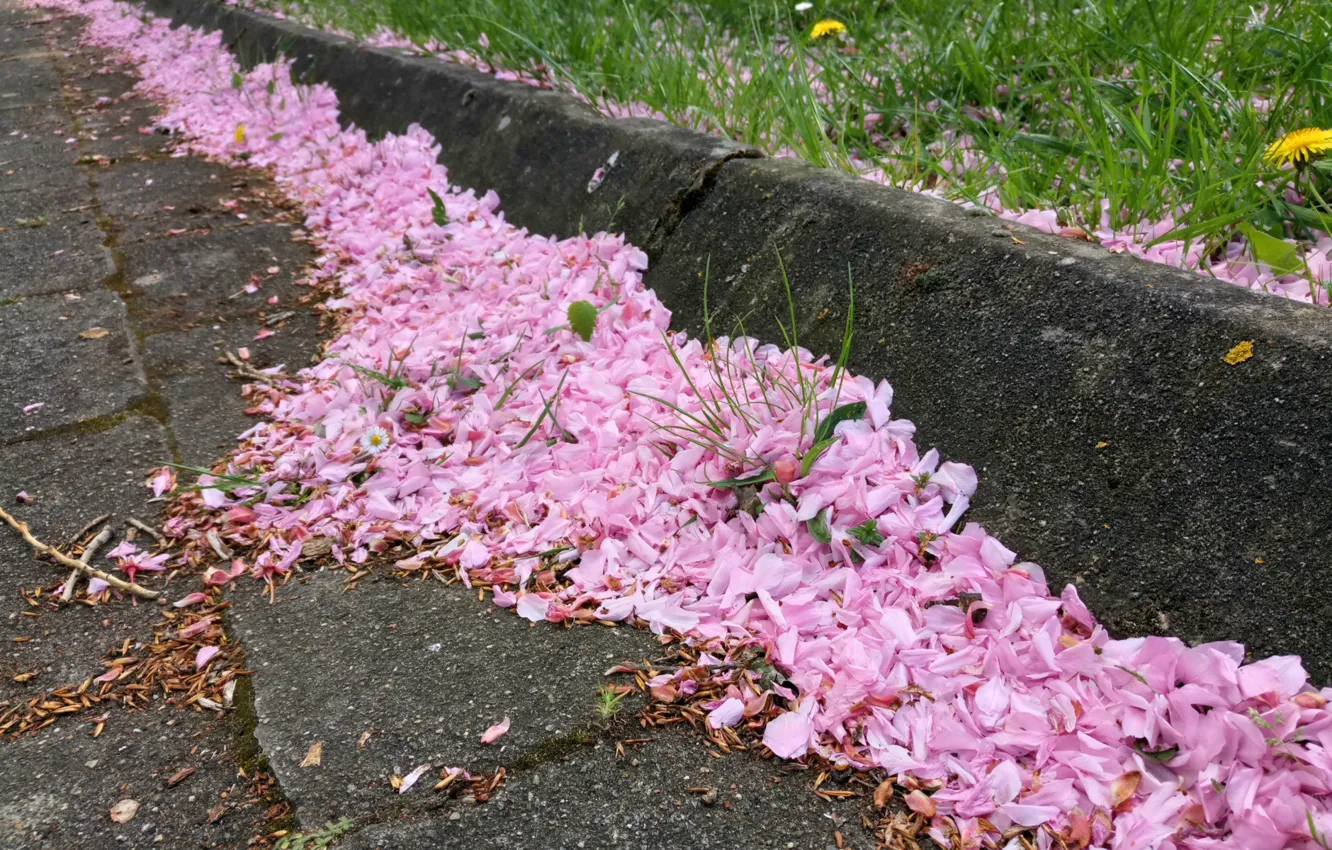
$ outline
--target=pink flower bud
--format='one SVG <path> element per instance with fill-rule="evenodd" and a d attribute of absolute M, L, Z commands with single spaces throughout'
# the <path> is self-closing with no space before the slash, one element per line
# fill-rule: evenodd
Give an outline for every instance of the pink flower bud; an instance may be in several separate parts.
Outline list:
<path fill-rule="evenodd" d="M 788 460 L 781 460 L 773 464 L 773 468 L 775 479 L 781 484 L 786 485 L 795 480 L 797 474 L 798 468 L 795 462 Z"/>

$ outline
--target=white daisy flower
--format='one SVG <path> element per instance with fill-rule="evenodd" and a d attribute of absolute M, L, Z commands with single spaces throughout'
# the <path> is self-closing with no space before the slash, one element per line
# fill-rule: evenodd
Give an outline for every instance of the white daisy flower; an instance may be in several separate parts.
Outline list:
<path fill-rule="evenodd" d="M 812 8 L 813 4 L 810 2 L 800 2 L 796 3 L 794 9 L 798 12 L 803 12 L 808 10 Z"/>
<path fill-rule="evenodd" d="M 367 452 L 371 454 L 377 454 L 387 448 L 390 443 L 390 438 L 388 433 L 384 428 L 377 426 L 373 426 L 364 433 L 361 440 L 362 448 Z"/>

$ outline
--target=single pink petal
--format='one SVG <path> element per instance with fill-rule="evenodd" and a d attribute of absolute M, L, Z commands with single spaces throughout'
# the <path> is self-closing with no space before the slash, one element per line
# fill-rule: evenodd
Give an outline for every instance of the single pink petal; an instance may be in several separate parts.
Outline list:
<path fill-rule="evenodd" d="M 999 808 L 1003 812 L 1017 824 L 1027 827 L 1036 827 L 1049 821 L 1059 814 L 1059 808 L 1052 806 L 1029 805 L 1017 803 L 1010 803 Z"/>
<path fill-rule="evenodd" d="M 767 724 L 762 742 L 777 756 L 790 759 L 799 758 L 808 752 L 812 731 L 811 724 L 807 718 L 794 712 L 786 712 Z"/>
<path fill-rule="evenodd" d="M 99 594 L 110 586 L 106 580 L 97 577 L 93 577 L 89 579 L 87 592 L 90 596 Z"/>
<path fill-rule="evenodd" d="M 207 595 L 201 592 L 194 592 L 183 597 L 172 603 L 174 608 L 180 608 L 192 606 L 200 604 L 207 600 Z"/>
<path fill-rule="evenodd" d="M 216 619 L 212 616 L 207 616 L 181 629 L 178 633 L 179 637 L 186 639 L 196 636 L 205 632 Z"/>
<path fill-rule="evenodd" d="M 516 608 L 518 615 L 533 622 L 545 621 L 552 601 L 550 593 L 540 593 L 530 592 L 524 594 L 518 599 Z"/>
<path fill-rule="evenodd" d="M 107 683 L 115 681 L 123 671 L 122 667 L 117 666 L 112 668 L 105 673 L 95 678 L 94 681 L 101 683 Z"/>
<path fill-rule="evenodd" d="M 485 731 L 481 737 L 481 744 L 489 744 L 494 742 L 507 733 L 510 727 L 510 719 L 507 715 L 501 722 L 492 726 Z"/>
<path fill-rule="evenodd" d="M 911 810 L 928 818 L 932 818 L 935 816 L 937 809 L 936 805 L 932 799 L 922 791 L 918 790 L 913 790 L 905 796 L 904 801 Z"/>
<path fill-rule="evenodd" d="M 708 716 L 709 725 L 715 729 L 732 726 L 739 722 L 743 717 L 746 705 L 739 698 L 728 698 L 720 705 L 712 710 Z"/>
<path fill-rule="evenodd" d="M 109 559 L 124 558 L 132 556 L 138 552 L 137 546 L 129 540 L 124 540 L 114 548 L 107 552 L 105 557 Z"/>
<path fill-rule="evenodd" d="M 398 788 L 398 793 L 401 794 L 409 790 L 432 766 L 429 764 L 422 764 L 405 776 Z"/>
<path fill-rule="evenodd" d="M 220 648 L 216 646 L 205 646 L 200 649 L 195 657 L 196 669 L 202 669 L 220 652 Z"/>

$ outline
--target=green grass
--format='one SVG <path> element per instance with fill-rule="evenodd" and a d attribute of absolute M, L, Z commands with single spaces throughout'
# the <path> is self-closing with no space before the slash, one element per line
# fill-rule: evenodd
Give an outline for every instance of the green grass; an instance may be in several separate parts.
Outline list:
<path fill-rule="evenodd" d="M 1332 124 L 1332 9 L 1320 0 L 1277 0 L 1257 19 L 1248 0 L 863 0 L 817 4 L 808 11 L 752 0 L 675 3 L 658 0 L 292 0 L 285 8 L 359 35 L 385 26 L 424 44 L 434 39 L 508 68 L 544 72 L 595 100 L 644 103 L 674 120 L 773 150 L 790 149 L 817 165 L 853 169 L 853 159 L 878 165 L 897 186 L 938 187 L 950 197 L 974 200 L 996 190 L 1005 207 L 1056 209 L 1063 223 L 1098 223 L 1105 198 L 1116 226 L 1161 219 L 1183 205 L 1190 210 L 1176 221 L 1185 235 L 1219 245 L 1242 220 L 1276 235 L 1301 235 L 1300 225 L 1279 200 L 1260 153 L 1283 130 Z M 963 134 L 973 138 L 979 164 L 959 172 L 946 166 Z M 810 26 L 824 16 L 846 22 L 847 38 L 808 39 Z M 864 128 L 868 114 L 883 115 L 878 144 Z M 1255 108 L 1255 97 L 1271 101 L 1270 111 Z"/>

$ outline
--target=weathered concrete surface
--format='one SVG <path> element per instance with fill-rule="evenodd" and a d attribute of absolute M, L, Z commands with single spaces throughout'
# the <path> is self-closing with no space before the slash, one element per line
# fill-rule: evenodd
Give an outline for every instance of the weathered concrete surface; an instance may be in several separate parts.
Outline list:
<path fill-rule="evenodd" d="M 896 392 L 894 412 L 917 422 L 920 442 L 979 468 L 981 486 L 969 514 L 1022 556 L 1040 562 L 1055 588 L 1074 581 L 1109 627 L 1119 635 L 1168 632 L 1193 640 L 1241 639 L 1258 655 L 1299 652 L 1319 679 L 1332 677 L 1332 646 L 1325 639 L 1332 606 L 1332 452 L 1332 315 L 1022 228 L 1010 233 L 1000 222 L 924 198 L 791 163 L 736 162 L 724 167 L 714 191 L 685 221 L 652 271 L 651 284 L 676 314 L 677 326 L 702 329 L 699 282 L 710 257 L 714 329 L 728 329 L 738 316 L 756 336 L 773 339 L 788 310 L 775 257 L 780 250 L 793 283 L 802 344 L 824 354 L 840 348 L 848 301 L 848 268 L 855 280 L 855 372 L 888 378 Z M 1232 367 L 1222 357 L 1241 340 L 1254 340 L 1254 359 Z"/>
<path fill-rule="evenodd" d="M 261 320 L 287 313 L 312 291 L 294 284 L 311 252 L 307 243 L 292 241 L 290 225 L 264 224 L 214 232 L 148 241 L 121 247 L 125 287 L 136 321 L 148 333 L 191 330 L 196 327 L 223 324 L 244 316 L 258 316 Z M 193 194 L 190 184 L 175 183 L 175 195 Z M 280 303 L 269 306 L 267 299 L 277 296 Z M 249 340 L 237 340 L 237 345 L 248 345 Z M 252 284 L 257 291 L 245 291 Z M 267 269 L 277 269 L 271 276 Z"/>
<path fill-rule="evenodd" d="M 452 800 L 427 820 L 413 814 L 368 826 L 339 845 L 344 850 L 403 850 L 407 848 L 470 847 L 485 850 L 572 850 L 595 847 L 629 850 L 695 850 L 721 848 L 822 850 L 836 846 L 834 833 L 840 831 L 848 848 L 870 848 L 876 845 L 859 823 L 860 801 L 828 803 L 811 794 L 812 772 L 779 773 L 781 763 L 739 753 L 715 760 L 690 731 L 633 732 L 634 738 L 651 737 L 651 743 L 630 746 L 623 757 L 616 754 L 613 741 L 600 741 L 562 758 L 515 774 L 507 781 L 503 794 L 482 807 Z M 701 793 L 687 788 L 715 788 L 717 802 L 704 805 Z"/>
<path fill-rule="evenodd" d="M 645 278 L 688 329 L 700 329 L 703 269 L 711 257 L 711 302 L 719 308 L 720 325 L 756 306 L 747 328 L 760 337 L 778 339 L 772 316 L 785 307 L 773 252 L 780 247 L 791 266 L 805 344 L 825 354 L 840 346 L 848 263 L 859 289 L 855 368 L 894 383 L 898 414 L 918 421 L 922 442 L 979 468 L 983 485 L 971 513 L 1026 558 L 1042 563 L 1054 583 L 1076 581 L 1116 634 L 1171 632 L 1191 640 L 1240 639 L 1256 654 L 1300 653 L 1318 681 L 1332 680 L 1332 645 L 1323 639 L 1332 599 L 1323 591 L 1332 579 L 1332 353 L 1332 315 L 985 218 L 974 218 L 952 205 L 785 161 L 734 159 L 747 154 L 660 124 L 593 120 L 572 100 L 427 59 L 402 57 L 204 0 L 148 0 L 149 7 L 194 25 L 221 29 L 243 56 L 266 57 L 283 48 L 313 78 L 331 82 L 351 119 L 374 130 L 400 129 L 418 119 L 441 139 L 443 161 L 464 185 L 497 188 L 510 220 L 541 232 L 570 233 L 579 223 L 596 228 L 621 194 L 627 207 L 614 226 L 648 249 L 654 264 Z M 613 170 L 589 201 L 584 180 L 612 149 L 634 167 Z M 1241 340 L 1255 340 L 1255 359 L 1232 369 L 1220 358 Z M 683 194 L 674 174 L 696 176 Z"/>
<path fill-rule="evenodd" d="M 164 137 L 137 134 L 154 107 L 133 97 L 106 111 L 95 106 L 97 96 L 120 97 L 133 82 L 123 73 L 102 74 L 106 55 L 75 49 L 78 21 L 35 22 L 41 16 L 0 0 L 0 162 L 34 163 L 32 169 L 0 164 L 0 502 L 48 543 L 64 545 L 92 517 L 111 512 L 118 542 L 127 516 L 155 522 L 158 507 L 144 483 L 146 470 L 172 460 L 209 465 L 252 420 L 238 386 L 217 363 L 217 341 L 232 349 L 248 345 L 254 365 L 304 364 L 316 347 L 316 322 L 309 314 L 310 290 L 291 286 L 291 277 L 313 254 L 308 246 L 292 241 L 291 225 L 246 225 L 215 201 L 238 196 L 254 221 L 285 220 L 288 212 L 263 202 L 264 178 L 161 157 Z M 143 712 L 108 705 L 64 717 L 38 735 L 0 742 L 0 848 L 103 850 L 110 847 L 243 848 L 284 822 L 290 808 L 239 774 L 259 775 L 263 767 L 242 711 L 216 715 L 165 707 L 159 697 Z M 7 526 L 0 531 L 0 715 L 46 692 L 103 673 L 102 659 L 128 642 L 135 652 L 159 618 L 157 605 L 118 600 L 102 606 L 53 600 L 68 571 L 42 561 Z M 231 232 L 165 240 L 157 251 L 152 238 L 180 225 L 191 205 L 208 205 Z M 134 285 L 140 263 L 189 246 L 197 266 L 170 265 L 170 291 Z M 108 809 L 122 798 L 140 802 L 135 820 L 117 826 Z M 243 288 L 253 274 L 264 280 L 260 292 L 228 300 L 221 287 Z M 162 322 L 176 291 L 193 314 Z M 272 323 L 273 337 L 253 340 L 268 318 L 290 309 L 297 314 Z M 201 173 L 219 173 L 220 188 L 180 180 Z M 122 251 L 121 235 L 136 229 L 145 240 Z M 183 210 L 176 216 L 150 206 L 159 202 Z M 101 198 L 102 182 L 124 190 Z M 191 767 L 196 771 L 172 784 L 170 778 Z M 25 415 L 22 408 L 37 401 L 45 405 Z M 99 717 L 106 727 L 94 738 Z"/>
<path fill-rule="evenodd" d="M 0 297 L 8 301 L 27 296 L 82 291 L 100 287 L 115 270 L 112 254 L 103 244 L 104 236 L 88 212 L 62 212 L 75 209 L 79 198 L 87 198 L 87 183 L 77 188 L 63 187 L 41 191 L 31 190 L 0 194 L 0 204 L 10 195 L 24 200 L 15 204 L 10 223 L 0 235 L 0 282 L 6 294 Z M 43 222 L 42 216 L 47 216 L 45 222 L 33 227 L 19 222 L 35 223 Z"/>
<path fill-rule="evenodd" d="M 154 847 L 243 847 L 250 835 L 264 831 L 263 814 L 268 802 L 245 804 L 248 783 L 237 778 L 237 760 L 247 731 L 234 715 L 215 717 L 163 707 L 130 713 L 113 707 L 66 717 L 34 736 L 0 742 L 0 848 L 67 848 Z M 136 416 L 109 430 L 20 443 L 0 449 L 0 498 L 8 504 L 21 488 L 36 498 L 30 505 L 4 506 L 20 513 L 44 540 L 61 543 L 100 512 L 152 519 L 151 492 L 143 486 L 143 471 L 168 456 L 166 430 L 156 420 Z M 42 589 L 46 598 L 67 571 L 35 560 L 27 546 L 6 528 L 0 535 L 0 638 L 6 651 L 0 656 L 0 714 L 10 700 L 22 702 L 51 688 L 101 673 L 100 657 L 127 642 L 136 647 L 158 617 L 157 606 L 122 602 L 104 606 L 29 604 L 17 591 Z M 138 801 L 141 811 L 131 823 L 117 826 L 108 815 L 110 807 L 124 798 Z M 166 783 L 178 771 L 192 767 L 196 772 L 171 787 Z M 94 739 L 96 719 L 105 716 L 106 729 Z M 209 825 L 207 814 L 217 806 L 218 820 Z M 13 677 L 31 673 L 37 676 L 19 684 Z"/>
<path fill-rule="evenodd" d="M 250 790 L 236 772 L 238 730 L 232 718 L 216 719 L 170 709 L 110 713 L 103 734 L 93 738 L 94 724 L 90 717 L 77 717 L 48 728 L 39 735 L 1 745 L 0 849 L 9 850 L 48 850 L 130 848 L 214 848 L 234 850 L 248 846 L 252 837 L 266 833 L 263 802 L 249 802 Z M 116 824 L 109 818 L 109 807 L 126 798 L 140 803 L 138 813 L 128 824 Z M 195 772 L 171 786 L 169 780 L 188 768 Z"/>
<path fill-rule="evenodd" d="M 26 433 L 72 425 L 80 420 L 109 415 L 127 408 L 144 396 L 148 386 L 133 346 L 124 304 L 116 295 L 103 289 L 85 292 L 72 301 L 61 295 L 34 296 L 0 307 L 0 339 L 24 342 L 22 347 L 15 346 L 0 362 L 0 443 L 22 438 Z M 43 406 L 26 414 L 22 411 L 32 403 Z"/>
<path fill-rule="evenodd" d="M 143 486 L 144 471 L 169 457 L 165 429 L 152 418 L 133 416 L 113 428 L 68 435 L 60 439 L 23 442 L 0 449 L 0 497 L 6 509 L 22 515 L 39 537 L 50 542 L 64 542 L 99 513 L 114 512 L 122 516 L 151 517 L 150 491 Z M 56 611 L 26 601 L 15 590 L 54 587 L 69 572 L 52 563 L 36 561 L 27 545 L 6 527 L 0 535 L 0 588 L 0 636 L 7 650 L 0 662 L 0 700 L 19 699 L 72 681 L 77 682 L 101 670 L 96 661 L 127 638 L 137 640 L 157 617 L 154 605 L 120 605 L 98 608 L 79 605 Z M 27 505 L 13 505 L 14 495 L 24 490 L 36 500 Z M 19 684 L 12 677 L 31 672 L 39 674 L 34 679 Z"/>
<path fill-rule="evenodd" d="M 628 628 L 536 626 L 478 599 L 460 586 L 368 579 L 347 593 L 342 575 L 317 571 L 278 591 L 276 605 L 248 592 L 234 595 L 233 627 L 251 659 L 257 739 L 307 829 L 342 816 L 382 822 L 347 841 L 350 848 L 471 846 L 489 848 L 605 846 L 631 848 L 829 846 L 838 823 L 853 847 L 873 846 L 860 830 L 856 804 L 832 805 L 811 794 L 812 773 L 777 779 L 781 763 L 741 754 L 717 761 L 692 733 L 659 733 L 628 721 L 639 705 L 627 700 L 617 721 L 601 722 L 595 707 L 604 671 L 616 662 L 659 657 L 662 647 L 652 635 Z M 430 793 L 442 767 L 489 773 L 502 766 L 508 774 L 504 791 L 482 807 Z M 403 776 L 421 763 L 433 766 L 417 787 L 403 795 L 393 794 L 389 776 Z M 508 716 L 512 726 L 494 745 L 479 743 L 484 729 Z M 720 797 L 707 808 L 687 788 L 716 787 Z M 323 749 L 319 767 L 299 766 L 316 741 Z M 616 756 L 616 740 L 653 738 Z"/>
<path fill-rule="evenodd" d="M 250 187 L 250 178 L 244 174 L 236 174 L 221 166 L 193 158 L 172 158 L 146 161 L 132 160 L 116 167 L 95 172 L 103 213 L 114 220 L 118 242 L 123 249 L 146 240 L 185 235 L 174 231 L 184 231 L 191 234 L 232 226 L 241 226 L 244 220 L 237 218 L 238 212 L 221 206 L 226 201 L 236 202 Z"/>
<path fill-rule="evenodd" d="M 182 464 L 196 467 L 207 466 L 236 446 L 236 436 L 252 427 L 256 420 L 244 412 L 241 405 L 218 405 L 218 399 L 234 395 L 237 385 L 216 362 L 225 349 L 253 348 L 250 363 L 257 368 L 284 366 L 292 370 L 307 365 L 318 323 L 309 313 L 299 313 L 281 324 L 276 335 L 258 344 L 253 339 L 261 329 L 260 323 L 244 320 L 200 327 L 184 332 L 155 334 L 144 341 L 145 366 L 154 377 L 157 395 L 173 420 L 191 423 L 189 427 L 174 430 L 174 449 Z"/>
<path fill-rule="evenodd" d="M 257 738 L 304 823 L 318 824 L 341 815 L 366 816 L 395 802 L 388 780 L 391 774 L 404 775 L 418 765 L 461 766 L 478 773 L 530 756 L 545 740 L 567 736 L 590 720 L 605 670 L 624 658 L 643 658 L 660 653 L 660 645 L 643 632 L 625 628 L 585 629 L 531 628 L 528 622 L 437 583 L 374 581 L 344 593 L 344 575 L 319 571 L 282 590 L 274 606 L 256 594 L 236 594 L 233 615 L 234 630 L 252 658 Z M 493 746 L 480 745 L 481 733 L 507 716 L 513 721 L 510 731 Z M 323 763 L 319 769 L 298 767 L 315 741 L 323 742 Z M 363 748 L 356 748 L 364 732 L 374 732 Z"/>
<path fill-rule="evenodd" d="M 717 168 L 728 159 L 758 155 L 754 149 L 651 120 L 605 120 L 587 106 L 561 94 L 494 80 L 493 76 L 431 59 L 406 57 L 398 51 L 358 49 L 347 40 L 219 4 L 189 0 L 147 0 L 147 8 L 187 25 L 221 30 L 243 62 L 265 61 L 281 53 L 292 57 L 298 76 L 331 84 L 338 92 L 342 118 L 374 134 L 401 133 L 415 122 L 431 132 L 440 144 L 451 182 L 480 191 L 497 190 L 509 219 L 538 233 L 564 236 L 612 228 L 625 233 L 630 240 L 654 252 L 705 190 Z M 591 178 L 602 167 L 605 181 L 589 192 Z"/>

